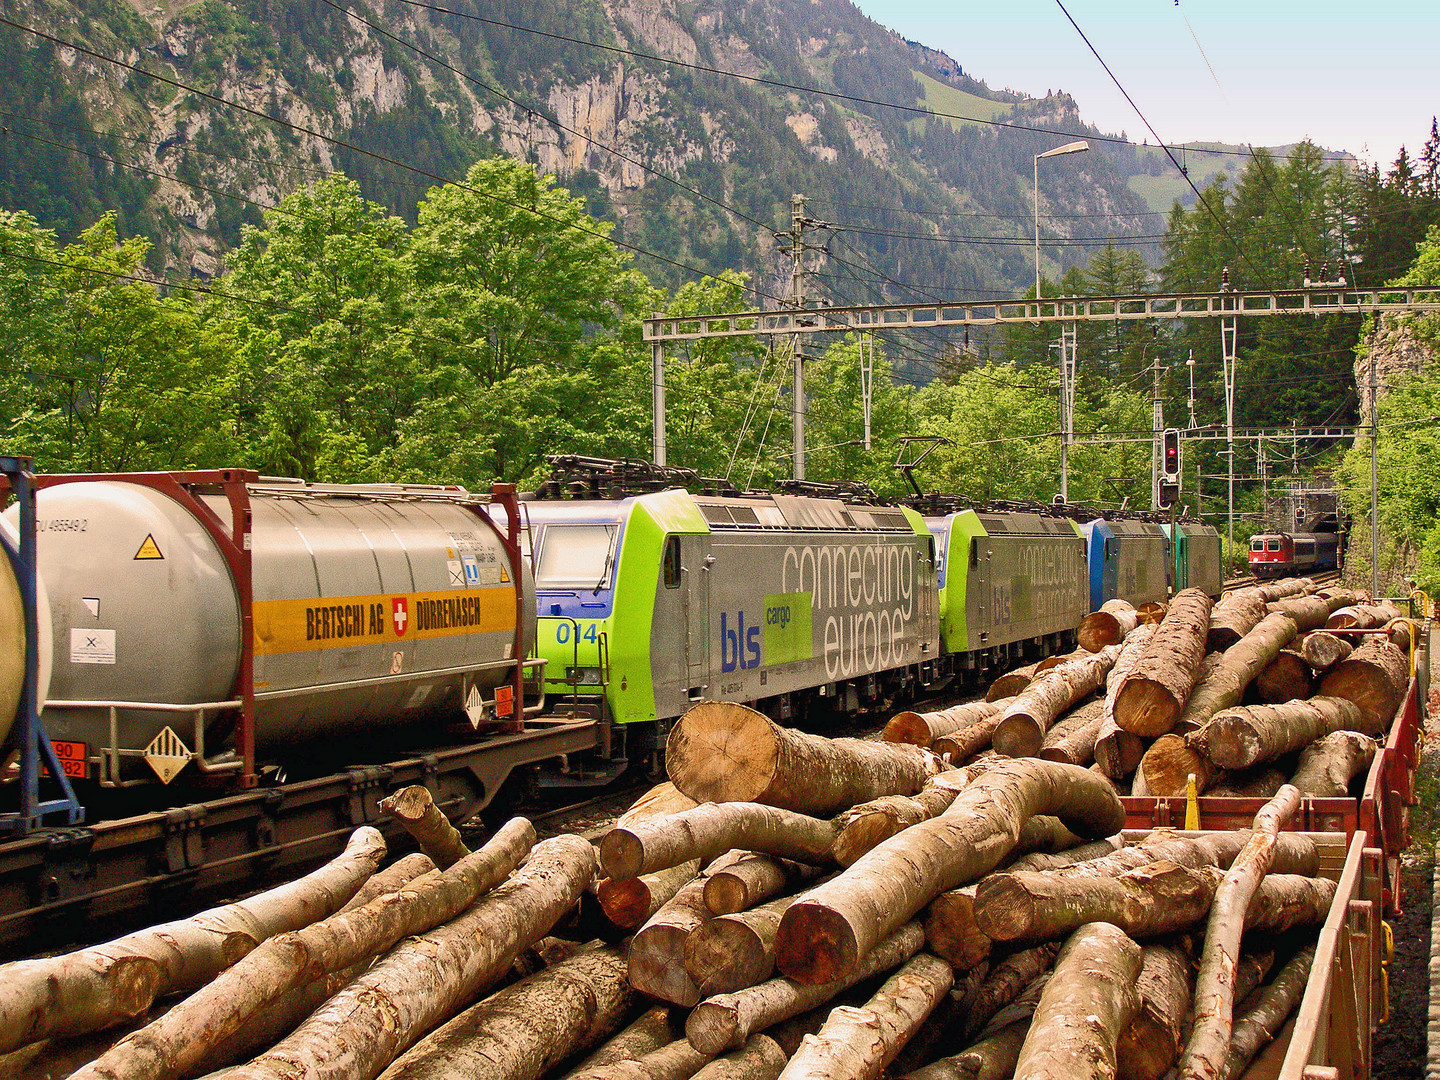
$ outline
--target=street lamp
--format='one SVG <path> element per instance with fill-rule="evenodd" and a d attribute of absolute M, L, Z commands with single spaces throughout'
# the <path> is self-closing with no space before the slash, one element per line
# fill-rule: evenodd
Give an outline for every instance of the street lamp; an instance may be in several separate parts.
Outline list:
<path fill-rule="evenodd" d="M 1075 153 L 1086 152 L 1091 148 L 1086 140 L 1076 140 L 1034 156 L 1034 204 L 1035 226 L 1035 269 L 1036 299 L 1040 300 L 1041 293 L 1040 246 L 1040 231 L 1038 177 L 1038 163 L 1040 159 Z"/>

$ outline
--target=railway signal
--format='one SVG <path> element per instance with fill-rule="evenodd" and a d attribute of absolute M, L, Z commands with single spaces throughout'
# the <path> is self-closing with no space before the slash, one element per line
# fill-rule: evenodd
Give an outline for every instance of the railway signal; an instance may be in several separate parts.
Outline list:
<path fill-rule="evenodd" d="M 1164 481 L 1171 485 L 1178 485 L 1180 473 L 1180 430 L 1175 428 L 1168 428 L 1163 431 L 1162 442 L 1162 458 L 1161 462 Z"/>

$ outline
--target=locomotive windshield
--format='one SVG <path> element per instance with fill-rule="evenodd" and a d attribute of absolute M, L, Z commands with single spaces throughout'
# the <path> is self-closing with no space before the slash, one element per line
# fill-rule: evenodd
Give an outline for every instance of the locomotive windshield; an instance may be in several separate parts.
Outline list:
<path fill-rule="evenodd" d="M 551 524 L 546 527 L 540 539 L 540 551 L 535 566 L 536 587 L 540 589 L 603 588 L 609 584 L 613 550 L 619 526 L 600 524 Z"/>

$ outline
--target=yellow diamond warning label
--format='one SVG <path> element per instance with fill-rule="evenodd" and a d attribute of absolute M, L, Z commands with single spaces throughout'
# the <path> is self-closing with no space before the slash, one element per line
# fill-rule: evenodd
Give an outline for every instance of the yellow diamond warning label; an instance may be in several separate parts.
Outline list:
<path fill-rule="evenodd" d="M 151 534 L 146 537 L 134 556 L 134 560 L 164 560 L 163 555 Z"/>
<path fill-rule="evenodd" d="M 266 655 L 375 644 L 396 644 L 412 640 L 491 632 L 513 632 L 516 624 L 515 594 L 512 589 L 488 588 L 417 593 L 254 601 L 253 614 L 256 655 Z"/>

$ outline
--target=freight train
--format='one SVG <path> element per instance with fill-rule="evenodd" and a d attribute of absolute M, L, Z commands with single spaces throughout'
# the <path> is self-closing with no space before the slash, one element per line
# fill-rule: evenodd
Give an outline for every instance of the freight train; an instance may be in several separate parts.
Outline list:
<path fill-rule="evenodd" d="M 456 488 L 411 485 L 323 486 L 226 471 L 36 478 L 38 579 L 49 592 L 37 623 L 44 728 L 68 776 L 112 789 L 170 780 L 252 787 L 303 747 L 340 747 L 349 758 L 408 731 L 417 747 L 473 741 L 475 731 L 517 731 L 525 716 L 546 711 L 592 717 L 601 728 L 598 775 L 658 750 L 666 724 L 699 700 L 752 701 L 780 721 L 808 724 L 905 700 L 930 687 L 1074 645 L 1074 630 L 1086 613 L 1116 595 L 1139 604 L 1189 584 L 1220 594 L 1218 534 L 1208 526 L 1095 516 L 1082 523 L 1051 507 L 959 507 L 927 512 L 858 495 L 763 493 L 693 494 L 679 487 L 608 498 L 518 498 L 503 485 L 484 497 Z"/>

